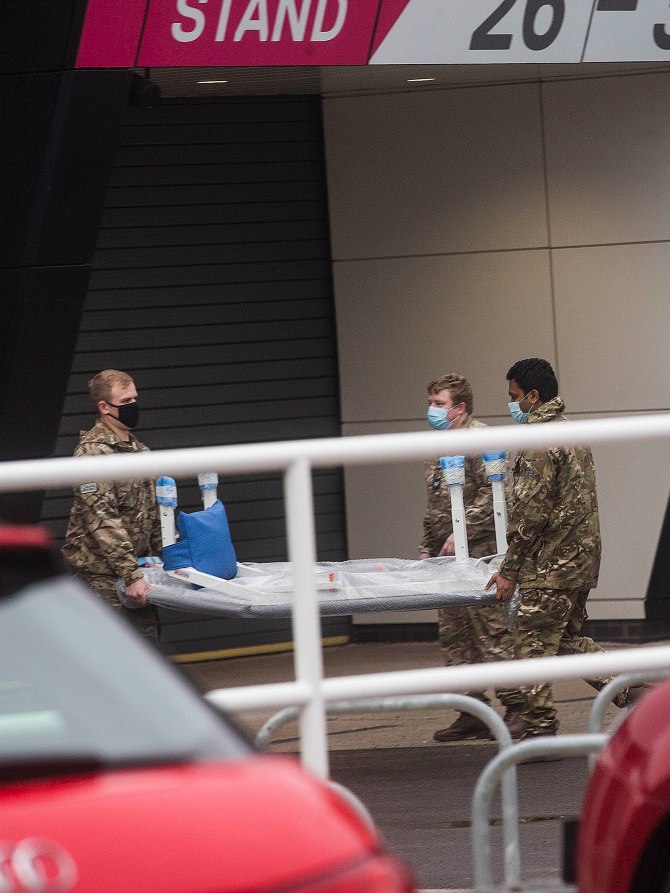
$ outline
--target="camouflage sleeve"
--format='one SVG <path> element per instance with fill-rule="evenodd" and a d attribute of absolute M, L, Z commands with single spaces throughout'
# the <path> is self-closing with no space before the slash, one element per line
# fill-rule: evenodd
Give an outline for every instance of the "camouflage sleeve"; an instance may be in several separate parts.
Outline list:
<path fill-rule="evenodd" d="M 74 489 L 75 501 L 78 505 L 80 516 L 89 533 L 95 540 L 99 549 L 99 554 L 104 557 L 112 573 L 123 580 L 126 586 L 143 576 L 138 566 L 132 543 L 124 527 L 119 513 L 114 486 L 112 482 L 97 482 L 93 484 L 86 484 Z"/>
<path fill-rule="evenodd" d="M 487 477 L 483 462 L 478 459 L 466 459 L 469 474 L 473 485 L 468 495 L 468 499 L 465 505 L 465 511 L 466 523 L 469 536 L 475 535 L 480 528 L 484 528 L 485 532 L 489 533 L 493 525 L 493 502 L 492 489 Z"/>
<path fill-rule="evenodd" d="M 425 514 L 423 521 L 423 536 L 419 548 L 419 554 L 432 554 L 432 549 L 434 538 L 429 512 Z"/>
<path fill-rule="evenodd" d="M 426 488 L 426 509 L 422 524 L 422 536 L 419 546 L 419 554 L 436 555 L 442 545 L 443 540 L 436 546 L 439 531 L 436 531 L 435 516 L 433 508 L 436 491 L 436 482 L 441 485 L 441 468 L 438 472 L 440 462 L 430 461 L 425 461 L 423 471 Z"/>
<path fill-rule="evenodd" d="M 150 548 L 151 554 L 157 556 L 161 554 L 163 545 L 162 538 L 162 532 L 160 520 L 160 511 L 158 505 L 154 504 L 152 507 L 152 518 L 151 541 Z"/>
<path fill-rule="evenodd" d="M 555 475 L 555 465 L 551 451 L 522 453 L 517 457 L 511 507 L 509 515 L 507 532 L 508 548 L 500 570 L 501 575 L 507 579 L 516 581 L 521 567 L 528 554 L 533 548 L 545 529 L 552 506 L 551 492 Z"/>

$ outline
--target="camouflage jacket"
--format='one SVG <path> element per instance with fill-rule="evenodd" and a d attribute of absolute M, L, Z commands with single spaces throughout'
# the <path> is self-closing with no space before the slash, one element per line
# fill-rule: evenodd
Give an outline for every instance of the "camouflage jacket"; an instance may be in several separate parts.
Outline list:
<path fill-rule="evenodd" d="M 63 551 L 64 557 L 75 573 L 86 575 L 110 576 L 110 584 L 120 578 L 127 585 L 143 576 L 137 565 L 137 556 L 159 554 L 161 547 L 161 529 L 153 482 L 130 480 L 113 482 L 91 482 L 75 487 L 73 503 Z M 148 450 L 131 434 L 129 442 L 121 441 L 111 429 L 99 419 L 90 431 L 82 431 L 74 456 L 117 454 Z"/>
<path fill-rule="evenodd" d="M 516 456 L 513 467 L 513 488 L 508 527 L 508 549 L 500 571 L 506 579 L 517 580 L 521 589 L 578 589 L 594 587 L 597 583 L 601 553 L 601 544 L 594 463 L 590 449 L 585 447 L 554 447 L 547 450 L 522 450 Z M 528 423 L 565 422 L 563 399 L 558 396 L 530 414 Z"/>
<path fill-rule="evenodd" d="M 465 456 L 465 482 L 463 493 L 469 553 L 473 557 L 496 554 L 496 543 L 492 491 L 482 460 L 478 457 Z M 427 490 L 427 509 L 423 522 L 423 536 L 419 549 L 420 553 L 427 553 L 432 557 L 437 556 L 445 541 L 453 530 L 449 489 L 444 480 L 439 458 L 425 463 L 425 475 Z M 486 427 L 483 423 L 471 418 L 462 426 L 463 429 Z"/>

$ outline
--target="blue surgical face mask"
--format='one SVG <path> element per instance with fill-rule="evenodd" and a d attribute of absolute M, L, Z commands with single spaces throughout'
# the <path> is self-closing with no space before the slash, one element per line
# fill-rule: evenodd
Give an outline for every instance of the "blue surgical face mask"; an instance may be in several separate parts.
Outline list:
<path fill-rule="evenodd" d="M 452 421 L 448 419 L 448 410 L 441 407 L 428 406 L 426 416 L 427 420 L 431 426 L 438 430 L 444 430 L 448 429 L 453 425 Z"/>
<path fill-rule="evenodd" d="M 529 412 L 522 411 L 520 407 L 520 401 L 508 402 L 508 407 L 510 414 L 515 422 L 522 424 L 528 423 L 529 416 Z M 527 394 L 521 399 L 525 400 L 528 396 Z"/>

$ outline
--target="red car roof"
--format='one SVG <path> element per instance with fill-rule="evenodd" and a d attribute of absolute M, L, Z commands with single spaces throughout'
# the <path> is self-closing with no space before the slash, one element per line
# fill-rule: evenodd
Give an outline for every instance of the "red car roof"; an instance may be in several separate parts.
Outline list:
<path fill-rule="evenodd" d="M 0 549 L 17 548 L 51 548 L 52 544 L 52 537 L 47 529 L 39 526 L 25 525 L 12 525 L 0 524 Z"/>

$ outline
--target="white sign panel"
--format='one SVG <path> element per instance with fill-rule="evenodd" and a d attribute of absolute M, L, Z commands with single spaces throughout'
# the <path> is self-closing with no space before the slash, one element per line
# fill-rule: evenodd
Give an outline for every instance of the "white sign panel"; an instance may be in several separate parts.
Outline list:
<path fill-rule="evenodd" d="M 670 0 L 410 0 L 371 59 L 370 64 L 560 63 L 670 60 Z"/>
<path fill-rule="evenodd" d="M 601 0 L 594 14 L 583 61 L 587 62 L 610 61 L 670 61 L 670 3 L 665 0 Z"/>

